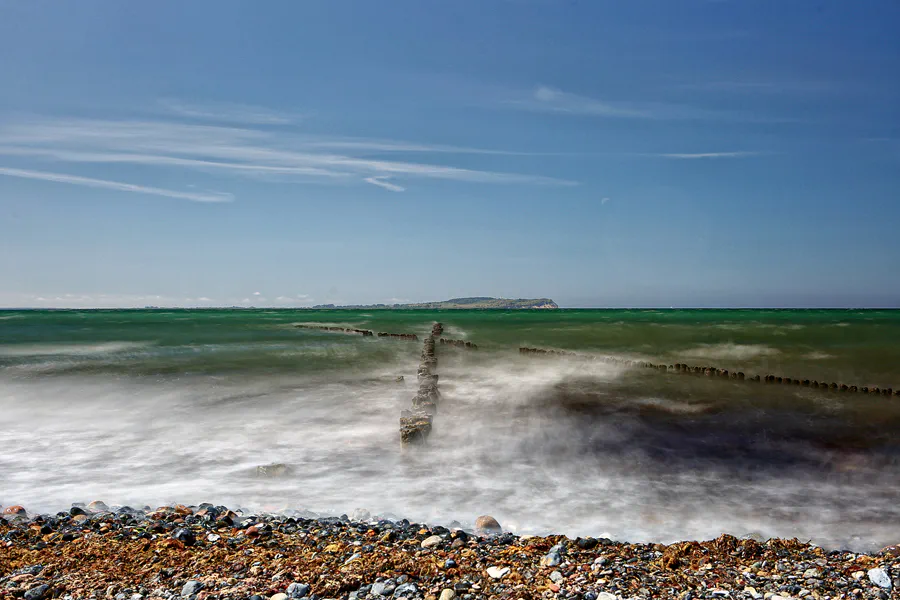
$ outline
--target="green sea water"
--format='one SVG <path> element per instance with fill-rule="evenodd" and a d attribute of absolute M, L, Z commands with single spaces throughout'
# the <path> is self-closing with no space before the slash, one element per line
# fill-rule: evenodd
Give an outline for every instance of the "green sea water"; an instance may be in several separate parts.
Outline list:
<path fill-rule="evenodd" d="M 565 310 L 533 311 L 249 310 L 153 310 L 6 310 L 0 318 L 0 505 L 21 504 L 36 510 L 58 510 L 74 502 L 101 499 L 110 504 L 215 503 L 269 510 L 306 509 L 335 516 L 358 508 L 435 523 L 471 523 L 478 514 L 493 514 L 506 528 L 521 533 L 561 533 L 653 541 L 712 538 L 724 533 L 808 538 L 830 547 L 870 548 L 900 542 L 900 398 L 661 373 L 596 358 L 619 358 L 668 364 L 680 363 L 852 385 L 900 388 L 900 310 Z M 415 395 L 422 340 L 436 320 L 444 324 L 444 337 L 473 342 L 477 351 L 437 345 L 440 403 L 429 443 L 413 451 L 400 450 L 399 417 Z M 301 326 L 322 325 L 419 335 L 419 342 L 323 331 Z M 256 466 L 275 462 L 290 465 L 290 475 L 274 480 L 256 477 Z M 518 353 L 521 346 L 574 351 L 578 356 L 529 356 Z"/>
<path fill-rule="evenodd" d="M 660 362 L 710 365 L 726 369 L 873 386 L 900 388 L 900 310 L 590 310 L 504 311 L 260 310 L 185 310 L 3 311 L 0 315 L 0 366 L 19 366 L 57 360 L 58 372 L 86 370 L 139 374 L 245 372 L 361 368 L 384 361 L 403 350 L 384 340 L 363 340 L 295 328 L 296 324 L 328 324 L 390 332 L 425 334 L 435 320 L 445 323 L 447 337 L 459 337 L 476 343 L 484 353 L 514 352 L 522 345 L 636 357 Z"/>

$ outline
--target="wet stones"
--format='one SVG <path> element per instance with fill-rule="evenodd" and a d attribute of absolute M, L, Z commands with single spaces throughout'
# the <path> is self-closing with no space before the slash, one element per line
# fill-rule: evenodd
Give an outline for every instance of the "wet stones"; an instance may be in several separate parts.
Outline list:
<path fill-rule="evenodd" d="M 25 508 L 19 505 L 7 506 L 9 507 L 4 508 L 2 514 L 5 516 L 9 516 L 13 517 L 18 516 L 26 516 L 26 512 Z"/>
<path fill-rule="evenodd" d="M 497 520 L 493 517 L 489 515 L 482 515 L 477 518 L 475 522 L 475 532 L 482 535 L 493 535 L 502 533 L 502 528 Z"/>
<path fill-rule="evenodd" d="M 287 476 L 291 473 L 291 469 L 288 465 L 281 463 L 273 463 L 273 464 L 257 466 L 256 471 L 257 477 L 265 477 L 274 478 Z"/>
<path fill-rule="evenodd" d="M 432 328 L 431 335 L 434 338 L 439 338 L 443 333 L 443 327 L 441 322 L 435 322 Z"/>
<path fill-rule="evenodd" d="M 378 332 L 376 337 L 386 337 L 399 339 L 411 341 L 418 341 L 419 337 L 415 334 L 403 333 L 396 333 Z"/>
<path fill-rule="evenodd" d="M 463 340 L 458 340 L 446 338 L 440 338 L 439 343 L 443 345 L 447 345 L 455 347 L 470 349 L 474 350 L 477 349 L 477 345 L 471 342 Z"/>
<path fill-rule="evenodd" d="M 412 401 L 412 410 L 405 410 L 401 413 L 400 424 L 400 432 L 401 444 L 405 446 L 425 442 L 432 429 L 433 423 L 433 418 L 437 411 L 437 405 L 440 399 L 440 394 L 438 390 L 438 376 L 434 371 L 437 366 L 437 358 L 435 352 L 435 344 L 434 331 L 442 328 L 440 323 L 436 323 L 432 329 L 432 334 L 425 339 L 423 343 L 422 360 L 417 370 L 418 390 Z"/>

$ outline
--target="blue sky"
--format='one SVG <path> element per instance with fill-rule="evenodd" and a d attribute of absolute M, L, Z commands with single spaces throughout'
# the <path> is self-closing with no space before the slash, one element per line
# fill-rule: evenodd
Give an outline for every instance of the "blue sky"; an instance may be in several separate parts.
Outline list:
<path fill-rule="evenodd" d="M 566 306 L 900 306 L 900 3 L 889 1 L 698 0 L 571 1 L 533 0 L 230 2 L 0 2 L 0 306 L 273 305 L 416 301 L 471 295 L 518 297 L 550 296 Z"/>

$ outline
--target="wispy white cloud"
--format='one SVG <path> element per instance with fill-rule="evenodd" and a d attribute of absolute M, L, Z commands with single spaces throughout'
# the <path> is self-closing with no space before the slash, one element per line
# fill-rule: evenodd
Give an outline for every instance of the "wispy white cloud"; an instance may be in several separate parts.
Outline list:
<path fill-rule="evenodd" d="M 563 91 L 543 85 L 537 87 L 531 95 L 527 97 L 509 101 L 508 104 L 522 109 L 531 110 L 603 117 L 632 118 L 652 118 L 653 114 L 648 111 L 621 104 L 607 102 Z"/>
<path fill-rule="evenodd" d="M 601 205 L 605 205 L 611 199 L 608 197 L 605 197 L 601 198 Z"/>
<path fill-rule="evenodd" d="M 390 191 L 399 192 L 403 192 L 407 188 L 388 182 L 389 176 L 374 176 L 365 178 L 365 181 L 371 184 L 381 187 Z"/>
<path fill-rule="evenodd" d="M 667 102 L 607 101 L 569 92 L 542 85 L 529 92 L 511 92 L 512 100 L 508 97 L 499 102 L 505 106 L 522 110 L 590 117 L 663 120 L 709 120 L 755 122 L 788 122 L 794 119 L 774 119 L 740 111 L 722 110 Z"/>
<path fill-rule="evenodd" d="M 531 152 L 481 148 L 436 144 L 421 144 L 401 141 L 385 140 L 349 139 L 344 138 L 324 139 L 311 138 L 304 142 L 304 146 L 312 148 L 327 148 L 376 152 L 403 153 L 461 154 L 513 156 L 539 156 L 558 155 L 561 153 L 545 152 Z"/>
<path fill-rule="evenodd" d="M 190 103 L 174 99 L 161 99 L 160 103 L 168 112 L 185 117 L 215 121 L 265 125 L 285 125 L 296 121 L 301 117 L 277 112 L 263 107 L 232 103 Z"/>
<path fill-rule="evenodd" d="M 718 152 L 696 153 L 663 153 L 650 155 L 664 158 L 677 159 L 695 159 L 738 158 L 758 156 L 764 153 L 751 151 L 734 151 L 730 152 Z"/>
<path fill-rule="evenodd" d="M 201 202 L 227 202 L 233 199 L 232 194 L 222 193 L 205 193 L 187 192 L 92 178 L 59 173 L 0 167 L 0 175 L 22 178 L 39 180 L 98 188 L 129 192 L 155 195 Z"/>
<path fill-rule="evenodd" d="M 382 182 L 389 177 L 424 178 L 480 183 L 539 185 L 575 185 L 572 181 L 538 175 L 488 171 L 424 162 L 399 161 L 363 156 L 360 152 L 404 148 L 410 152 L 436 151 L 440 146 L 417 145 L 394 142 L 335 140 L 333 144 L 351 144 L 339 152 L 326 151 L 323 145 L 330 142 L 295 136 L 278 131 L 184 123 L 128 120 L 120 121 L 72 119 L 37 119 L 31 121 L 0 125 L 0 154 L 74 163 L 136 164 L 151 167 L 172 167 L 242 176 L 288 176 L 304 181 L 363 181 L 371 183 L 370 178 Z M 396 182 L 390 186 L 403 187 Z"/>

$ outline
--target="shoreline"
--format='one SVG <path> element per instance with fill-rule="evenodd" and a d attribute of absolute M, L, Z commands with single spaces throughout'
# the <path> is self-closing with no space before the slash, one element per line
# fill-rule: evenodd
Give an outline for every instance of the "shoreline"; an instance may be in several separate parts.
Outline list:
<path fill-rule="evenodd" d="M 15 514 L 17 507 L 7 507 L 0 522 L 0 599 L 24 598 L 30 600 L 101 598 L 112 600 L 229 600 L 416 598 L 434 600 L 508 598 L 575 598 L 583 600 L 612 600 L 618 598 L 806 598 L 889 598 L 900 589 L 900 547 L 892 546 L 871 554 L 828 550 L 796 540 L 771 539 L 764 542 L 725 535 L 711 541 L 664 544 L 616 542 L 608 539 L 513 535 L 487 516 L 478 518 L 475 531 L 376 518 L 366 515 L 314 518 L 269 514 L 240 514 L 221 505 L 174 506 L 145 511 L 95 502 L 52 515 Z"/>

